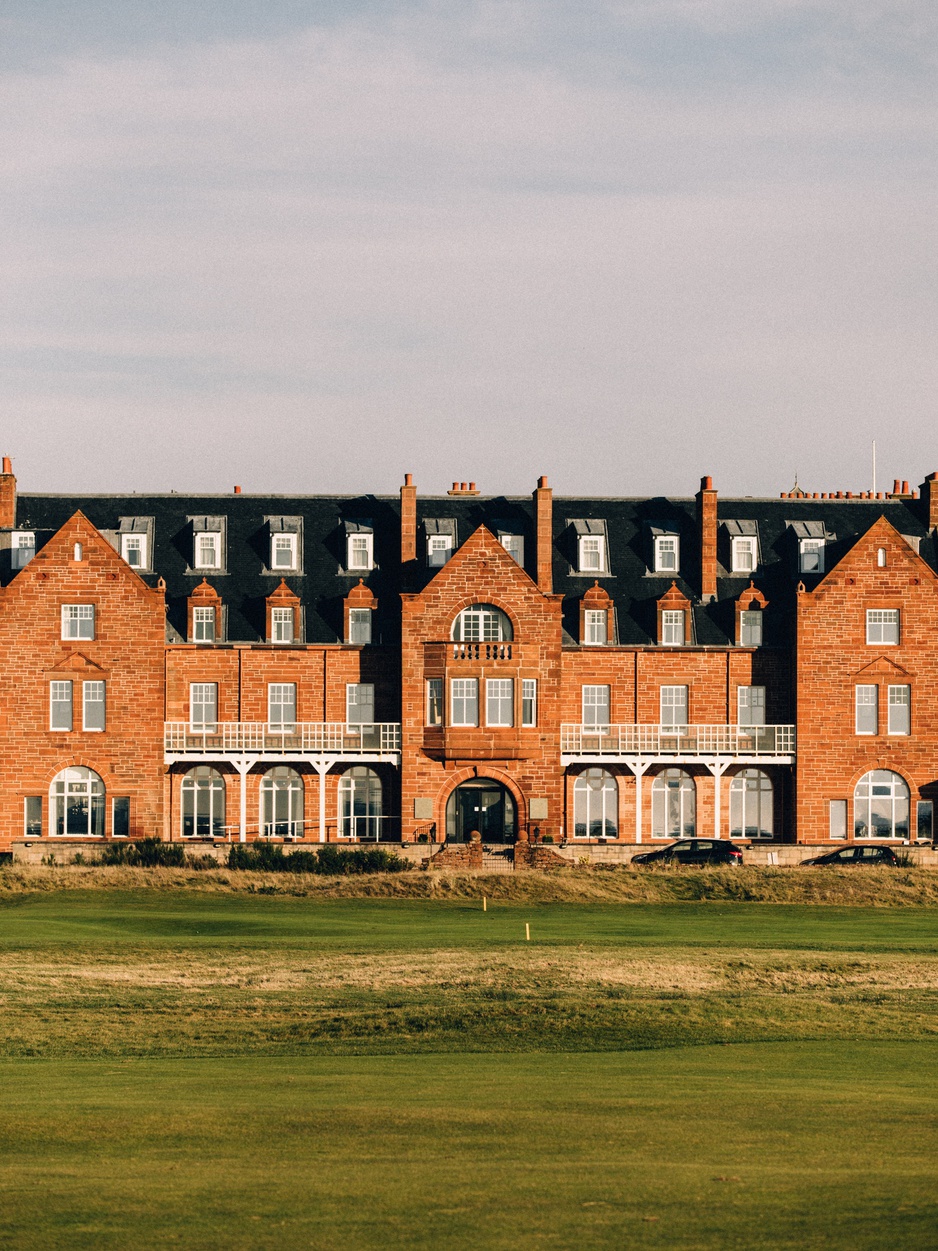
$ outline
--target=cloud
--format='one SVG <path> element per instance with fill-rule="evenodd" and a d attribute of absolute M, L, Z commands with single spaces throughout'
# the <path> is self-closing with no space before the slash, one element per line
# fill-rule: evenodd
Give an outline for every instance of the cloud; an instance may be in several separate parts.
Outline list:
<path fill-rule="evenodd" d="M 881 458 L 919 456 L 936 380 L 933 233 L 935 98 L 895 67 L 929 62 L 933 20 L 926 6 L 768 3 L 747 21 L 740 6 L 710 1 L 569 6 L 508 3 L 431 5 L 350 16 L 261 38 L 233 28 L 222 37 L 35 58 L 0 75 L 0 155 L 5 183 L 0 398 L 14 420 L 12 446 L 36 488 L 205 489 L 252 474 L 256 490 L 392 490 L 406 468 L 427 488 L 474 476 L 488 490 L 524 491 L 545 471 L 566 491 L 690 491 L 703 471 L 730 489 L 756 494 L 824 473 L 818 488 L 865 485 L 868 438 L 879 433 Z M 174 450 L 140 460 L 140 441 Z M 788 60 L 768 43 L 784 30 Z M 188 438 L 213 451 L 189 456 Z"/>

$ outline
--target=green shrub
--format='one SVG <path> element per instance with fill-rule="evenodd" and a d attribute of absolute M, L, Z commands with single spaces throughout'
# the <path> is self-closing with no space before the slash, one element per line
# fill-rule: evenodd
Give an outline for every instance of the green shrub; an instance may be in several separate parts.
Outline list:
<path fill-rule="evenodd" d="M 155 837 L 150 837 L 139 840 L 124 842 L 111 842 L 102 847 L 98 863 L 106 865 L 126 865 L 140 867 L 182 867 L 185 863 L 185 850 L 182 844 L 165 842 Z"/>
<path fill-rule="evenodd" d="M 371 873 L 398 872 L 412 867 L 407 862 L 393 853 L 380 848 L 366 849 L 339 849 L 329 845 L 322 846 L 317 851 L 301 850 L 286 852 L 279 844 L 255 843 L 250 845 L 233 845 L 229 851 L 228 867 L 232 869 L 328 875 L 355 875 Z"/>

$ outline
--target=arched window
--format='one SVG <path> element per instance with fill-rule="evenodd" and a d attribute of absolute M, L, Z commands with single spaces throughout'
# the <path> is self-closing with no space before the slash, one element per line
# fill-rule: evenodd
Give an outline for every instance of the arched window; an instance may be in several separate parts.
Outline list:
<path fill-rule="evenodd" d="M 474 604 L 462 610 L 456 618 L 453 627 L 453 640 L 459 642 L 467 642 L 512 641 L 513 635 L 511 624 L 506 614 L 491 604 Z"/>
<path fill-rule="evenodd" d="M 224 834 L 226 789 L 224 779 L 220 773 L 208 766 L 200 766 L 190 770 L 183 779 L 181 788 L 182 796 L 181 810 L 182 834 L 186 837 L 205 837 L 222 838 Z"/>
<path fill-rule="evenodd" d="M 577 777 L 574 786 L 574 837 L 607 838 L 617 838 L 618 785 L 615 778 L 603 769 L 588 769 Z"/>
<path fill-rule="evenodd" d="M 105 791 L 103 781 L 97 773 L 85 767 L 70 767 L 62 771 L 54 778 L 50 788 L 50 833 L 57 836 L 104 836 Z"/>
<path fill-rule="evenodd" d="M 909 839 L 910 791 L 901 775 L 885 770 L 874 770 L 864 775 L 856 785 L 854 793 L 854 837 L 859 838 L 894 838 Z"/>
<path fill-rule="evenodd" d="M 339 782 L 340 836 L 345 838 L 366 839 L 375 839 L 379 837 L 382 820 L 382 787 L 380 779 L 374 771 L 366 767 L 353 767 L 343 774 Z"/>
<path fill-rule="evenodd" d="M 768 838 L 773 836 L 773 786 L 770 777 L 761 770 L 749 769 L 741 772 L 732 778 L 730 789 L 730 837 Z"/>
<path fill-rule="evenodd" d="M 279 766 L 269 770 L 263 777 L 261 787 L 261 836 L 266 837 L 289 838 L 302 838 L 304 833 L 304 789 L 302 777 L 291 767 Z"/>
<path fill-rule="evenodd" d="M 696 786 L 692 777 L 681 769 L 668 769 L 656 775 L 652 788 L 652 832 L 654 837 L 694 837 L 696 830 Z"/>

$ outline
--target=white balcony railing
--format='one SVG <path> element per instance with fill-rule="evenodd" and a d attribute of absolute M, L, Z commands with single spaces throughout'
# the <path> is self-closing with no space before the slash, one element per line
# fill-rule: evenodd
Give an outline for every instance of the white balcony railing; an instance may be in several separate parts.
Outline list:
<path fill-rule="evenodd" d="M 392 755 L 401 751 L 401 728 L 399 723 L 297 723 L 284 725 L 261 722 L 219 722 L 215 725 L 195 726 L 185 722 L 166 722 L 164 726 L 164 749 L 166 753 L 199 755 L 244 753 L 278 755 Z"/>
<path fill-rule="evenodd" d="M 566 755 L 604 755 L 682 757 L 705 756 L 762 757 L 793 757 L 795 752 L 795 727 L 791 725 L 746 726 L 732 725 L 689 725 L 680 727 L 638 724 L 599 726 L 563 724 L 561 728 L 561 754 Z"/>

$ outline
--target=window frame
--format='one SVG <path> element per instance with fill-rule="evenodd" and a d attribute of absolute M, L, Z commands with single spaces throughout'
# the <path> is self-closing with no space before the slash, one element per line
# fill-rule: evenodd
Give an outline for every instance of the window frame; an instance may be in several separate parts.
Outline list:
<path fill-rule="evenodd" d="M 297 682 L 268 682 L 267 687 L 267 726 L 269 732 L 277 734 L 292 734 L 296 732 L 297 718 Z M 292 718 L 283 716 L 284 710 L 292 709 Z M 275 709 L 279 709 L 281 714 L 278 720 L 274 716 Z"/>
<path fill-rule="evenodd" d="M 758 567 L 758 550 L 756 537 L 751 535 L 737 536 L 732 537 L 731 544 L 731 572 L 735 574 L 755 573 Z M 749 563 L 745 563 L 739 558 L 742 552 L 749 552 Z"/>
<path fill-rule="evenodd" d="M 859 684 L 855 684 L 855 735 L 867 737 L 878 735 L 879 731 L 879 684 Z M 861 708 L 872 709 L 865 717 L 861 713 Z M 864 721 L 874 728 L 862 728 Z"/>
<path fill-rule="evenodd" d="M 611 723 L 611 684 L 583 684 L 581 688 L 581 707 L 582 727 L 593 731 L 602 730 L 607 730 Z M 604 709 L 604 720 L 597 713 L 601 714 Z M 593 710 L 588 717 L 588 710 Z"/>
<path fill-rule="evenodd" d="M 200 570 L 208 569 L 218 571 L 223 568 L 222 551 L 222 532 L 217 530 L 196 530 L 193 536 L 193 568 Z M 203 558 L 202 544 L 207 540 L 212 540 L 214 559 L 212 563 L 207 563 Z"/>
<path fill-rule="evenodd" d="M 373 616 L 374 610 L 370 608 L 353 607 L 349 608 L 348 627 L 348 643 L 362 646 L 371 644 L 373 640 Z M 367 636 L 365 637 L 356 637 L 356 632 Z"/>
<path fill-rule="evenodd" d="M 51 680 L 49 684 L 49 731 L 57 733 L 72 733 L 74 724 L 74 693 L 72 680 Z M 67 724 L 56 724 L 56 707 L 68 709 Z M 56 699 L 56 688 L 63 688 L 60 694 L 65 694 L 64 688 L 67 688 L 67 699 Z M 63 714 L 62 721 L 66 720 Z"/>
<path fill-rule="evenodd" d="M 189 730 L 196 733 L 216 733 L 218 724 L 218 682 L 189 682 Z M 200 722 L 193 719 L 196 707 L 204 709 L 211 707 L 214 716 L 210 719 L 203 718 Z M 201 692 L 211 692 L 211 701 L 201 698 L 197 698 L 196 691 Z"/>
<path fill-rule="evenodd" d="M 898 646 L 901 638 L 901 609 L 873 608 L 866 608 L 866 644 L 876 646 Z M 887 638 L 886 633 L 894 633 L 895 637 Z M 882 635 L 877 639 L 876 634 Z M 894 627 L 894 631 L 888 627 Z"/>
<path fill-rule="evenodd" d="M 588 574 L 605 574 L 608 570 L 608 559 L 605 534 L 582 534 L 578 536 L 578 572 Z M 592 563 L 586 559 L 586 555 L 591 549 L 594 544 L 597 563 Z"/>
<path fill-rule="evenodd" d="M 537 704 L 538 700 L 537 679 L 533 678 L 522 678 L 522 710 L 521 725 L 525 728 L 532 728 L 537 726 Z"/>
<path fill-rule="evenodd" d="M 476 677 L 450 678 L 450 699 L 448 724 L 452 727 L 470 728 L 479 726 L 479 679 Z"/>
<path fill-rule="evenodd" d="M 762 646 L 764 634 L 764 609 L 749 609 L 740 610 L 740 646 L 757 647 Z M 756 633 L 758 636 L 757 640 L 747 639 L 747 633 Z"/>
<path fill-rule="evenodd" d="M 486 704 L 486 726 L 494 728 L 512 728 L 515 722 L 514 703 L 514 680 L 510 678 L 487 678 L 485 690 Z"/>
<path fill-rule="evenodd" d="M 763 685 L 738 685 L 737 690 L 737 726 L 744 728 L 759 728 L 766 726 L 766 702 L 767 688 Z M 752 720 L 753 711 L 761 711 L 761 720 Z M 749 720 L 743 720 L 743 712 L 744 708 L 748 710 Z"/>
<path fill-rule="evenodd" d="M 149 570 L 148 534 L 144 531 L 120 531 L 120 553 L 123 560 L 134 570 Z M 134 564 L 129 558 L 129 553 L 132 546 L 139 546 L 141 558 L 138 564 Z"/>
<path fill-rule="evenodd" d="M 660 728 L 672 730 L 686 728 L 689 723 L 689 686 L 685 684 L 662 684 L 659 688 L 659 702 Z M 666 708 L 678 709 L 683 706 L 683 720 L 665 719 Z M 667 701 L 666 693 L 670 693 L 683 692 L 683 701 L 671 702 Z"/>
<path fill-rule="evenodd" d="M 293 607 L 285 607 L 281 605 L 273 605 L 271 609 L 271 635 L 270 642 L 278 644 L 291 644 L 296 641 L 295 616 L 295 611 Z M 289 633 L 289 637 L 285 636 L 283 632 L 285 626 Z"/>
<path fill-rule="evenodd" d="M 104 732 L 106 728 L 106 681 L 99 680 L 86 680 L 82 682 L 82 731 L 88 733 Z M 100 713 L 93 712 L 100 704 Z M 96 720 L 100 720 L 100 724 L 91 724 Z M 93 711 L 89 716 L 89 709 Z"/>
<path fill-rule="evenodd" d="M 812 536 L 799 538 L 799 573 L 811 573 L 824 574 L 826 565 L 825 557 L 826 539 Z M 811 554 L 817 555 L 817 562 L 816 567 L 810 567 L 807 562 Z"/>
<path fill-rule="evenodd" d="M 14 530 L 11 534 L 11 570 L 17 571 L 25 567 L 35 555 L 37 546 L 36 539 L 36 532 L 28 530 Z M 24 538 L 30 538 L 32 543 L 21 546 L 20 541 Z M 25 552 L 30 552 L 24 561 L 20 556 Z"/>
<path fill-rule="evenodd" d="M 296 571 L 298 567 L 298 535 L 293 531 L 275 530 L 270 535 L 270 568 L 272 572 L 287 571 Z M 285 543 L 285 549 L 289 554 L 289 563 L 283 563 L 277 560 L 278 550 Z"/>
<path fill-rule="evenodd" d="M 432 678 L 426 680 L 426 689 L 425 724 L 430 727 L 442 727 L 444 723 L 444 678 Z"/>
<path fill-rule="evenodd" d="M 96 622 L 96 608 L 95 604 L 78 603 L 61 605 L 61 640 L 66 641 L 91 641 L 95 640 Z M 76 632 L 72 633 L 66 627 L 73 623 L 77 626 Z M 90 632 L 82 627 L 85 622 L 90 622 Z M 73 614 L 71 610 L 76 610 Z"/>
<path fill-rule="evenodd" d="M 370 726 L 376 724 L 375 715 L 375 698 L 376 692 L 375 683 L 346 683 L 346 727 Z M 371 716 L 367 717 L 359 714 L 352 715 L 354 710 L 360 709 L 365 710 L 370 709 Z"/>
<path fill-rule="evenodd" d="M 686 646 L 686 611 L 682 609 L 678 610 L 672 609 L 662 609 L 661 614 L 661 646 Z M 667 637 L 676 634 L 680 637 Z"/>
<path fill-rule="evenodd" d="M 427 567 L 432 568 L 442 568 L 452 557 L 454 549 L 454 543 L 453 536 L 449 534 L 432 534 L 427 536 L 427 551 L 426 555 Z M 435 559 L 436 554 L 442 554 L 443 559 Z"/>
<path fill-rule="evenodd" d="M 680 534 L 673 533 L 654 535 L 654 572 L 678 575 L 680 571 Z M 673 564 L 664 564 L 664 554 L 670 549 L 673 544 Z"/>
<path fill-rule="evenodd" d="M 608 611 L 604 609 L 594 609 L 586 608 L 584 612 L 584 644 L 592 646 L 601 646 L 608 645 Z"/>
<path fill-rule="evenodd" d="M 215 606 L 195 605 L 193 609 L 192 625 L 193 641 L 201 643 L 214 643 L 217 637 L 216 622 L 217 615 Z M 206 625 L 210 625 L 210 638 L 204 635 L 203 629 Z"/>
<path fill-rule="evenodd" d="M 503 533 L 499 540 L 502 546 L 520 567 L 524 568 L 524 535 L 513 533 Z M 518 549 L 513 552 L 512 547 Z"/>
<path fill-rule="evenodd" d="M 890 684 L 887 688 L 887 734 L 891 736 L 901 736 L 908 737 L 911 733 L 911 684 Z M 893 716 L 893 708 L 904 710 L 904 716 Z M 896 723 L 900 724 L 902 728 L 893 728 Z M 898 697 L 901 692 L 905 698 Z M 893 699 L 896 692 L 897 698 Z"/>
<path fill-rule="evenodd" d="M 346 569 L 351 572 L 366 572 L 374 570 L 374 537 L 373 532 L 357 530 L 348 534 L 346 538 Z M 353 562 L 353 554 L 356 546 L 361 546 L 363 550 L 363 557 L 359 561 L 357 554 Z"/>

